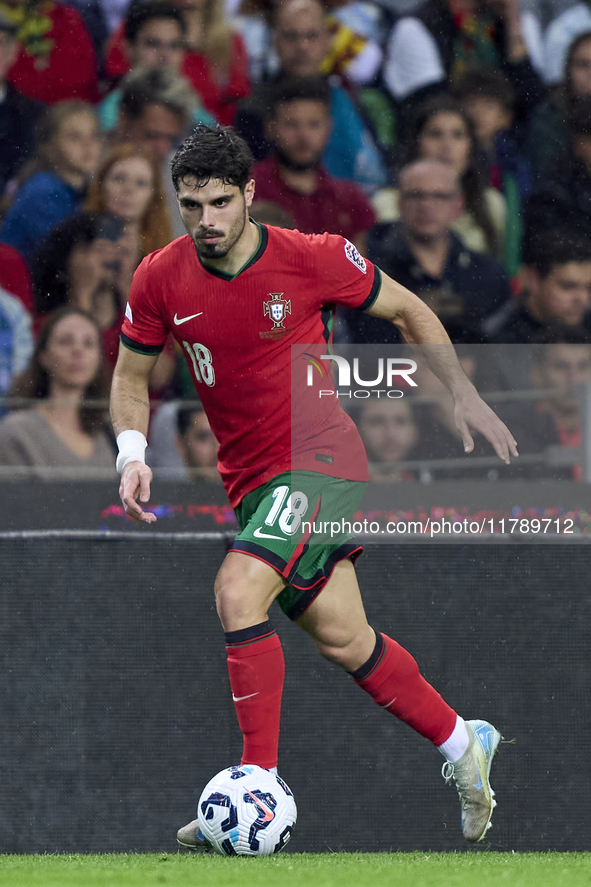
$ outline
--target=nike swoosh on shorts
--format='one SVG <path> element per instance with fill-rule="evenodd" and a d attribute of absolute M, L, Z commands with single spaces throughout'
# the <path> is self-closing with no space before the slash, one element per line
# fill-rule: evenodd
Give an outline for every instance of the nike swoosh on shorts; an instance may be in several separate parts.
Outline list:
<path fill-rule="evenodd" d="M 258 538 L 262 538 L 271 539 L 282 541 L 288 541 L 283 537 L 279 537 L 275 535 L 263 533 L 261 527 L 254 530 L 253 535 Z"/>

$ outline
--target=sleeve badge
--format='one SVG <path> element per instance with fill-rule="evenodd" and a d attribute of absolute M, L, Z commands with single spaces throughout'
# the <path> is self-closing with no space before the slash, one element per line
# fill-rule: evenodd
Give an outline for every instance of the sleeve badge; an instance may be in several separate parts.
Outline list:
<path fill-rule="evenodd" d="M 363 274 L 367 274 L 367 268 L 365 260 L 354 245 L 349 241 L 345 239 L 345 254 L 348 260 L 356 266 Z"/>

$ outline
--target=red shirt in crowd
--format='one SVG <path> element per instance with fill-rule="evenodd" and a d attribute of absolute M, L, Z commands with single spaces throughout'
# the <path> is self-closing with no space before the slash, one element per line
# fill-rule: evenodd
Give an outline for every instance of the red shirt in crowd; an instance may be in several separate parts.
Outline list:
<path fill-rule="evenodd" d="M 97 60 L 92 40 L 80 14 L 72 7 L 60 2 L 50 2 L 44 6 L 44 13 L 51 21 L 51 28 L 46 36 L 53 44 L 48 57 L 36 57 L 29 54 L 23 45 L 16 61 L 8 72 L 8 81 L 25 96 L 51 105 L 62 100 L 77 98 L 96 104 L 99 100 Z"/>
<path fill-rule="evenodd" d="M 234 120 L 238 101 L 248 96 L 251 90 L 248 72 L 248 58 L 243 38 L 236 31 L 231 38 L 230 62 L 226 80 L 222 83 L 218 81 L 214 65 L 204 54 L 186 51 L 180 73 L 189 80 L 202 102 L 204 108 L 222 125 L 231 125 Z M 120 78 L 129 71 L 130 66 L 125 49 L 125 27 L 124 22 L 112 35 L 108 42 L 105 62 L 107 74 L 112 78 Z"/>
<path fill-rule="evenodd" d="M 20 253 L 9 245 L 0 243 L 0 286 L 12 295 L 18 298 L 29 313 L 34 314 L 34 300 L 30 275 L 25 262 Z"/>

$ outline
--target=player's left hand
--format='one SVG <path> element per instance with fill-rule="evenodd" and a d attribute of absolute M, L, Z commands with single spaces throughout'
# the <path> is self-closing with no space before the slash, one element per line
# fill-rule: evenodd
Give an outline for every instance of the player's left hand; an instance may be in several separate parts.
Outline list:
<path fill-rule="evenodd" d="M 465 394 L 455 402 L 454 414 L 456 425 L 462 437 L 465 453 L 473 452 L 474 446 L 471 430 L 480 432 L 492 445 L 496 453 L 506 464 L 510 464 L 510 456 L 518 457 L 517 444 L 513 436 L 507 427 L 496 414 L 480 397 L 475 390 Z"/>

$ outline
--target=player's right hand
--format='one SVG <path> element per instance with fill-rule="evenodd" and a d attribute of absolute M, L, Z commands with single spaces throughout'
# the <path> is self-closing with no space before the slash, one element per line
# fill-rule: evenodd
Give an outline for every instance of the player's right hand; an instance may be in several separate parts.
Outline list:
<path fill-rule="evenodd" d="M 133 520 L 150 523 L 158 520 L 152 512 L 144 512 L 140 504 L 148 503 L 150 496 L 150 485 L 152 478 L 152 471 L 145 463 L 137 461 L 126 463 L 122 471 L 119 491 L 120 497 L 126 513 Z"/>

